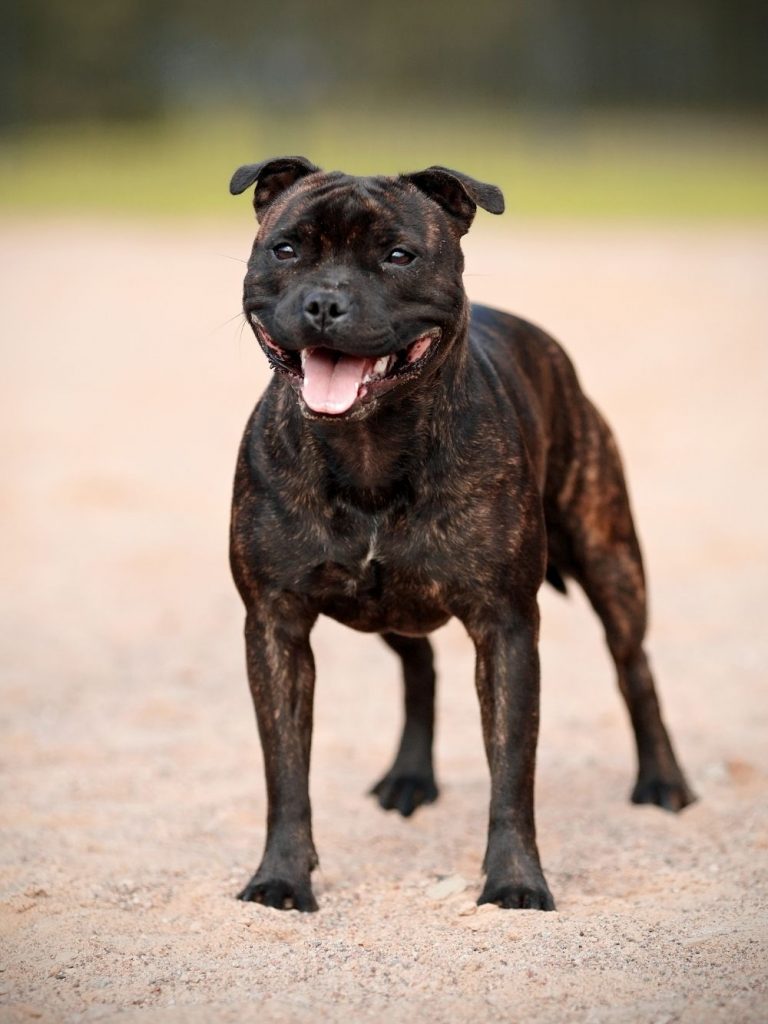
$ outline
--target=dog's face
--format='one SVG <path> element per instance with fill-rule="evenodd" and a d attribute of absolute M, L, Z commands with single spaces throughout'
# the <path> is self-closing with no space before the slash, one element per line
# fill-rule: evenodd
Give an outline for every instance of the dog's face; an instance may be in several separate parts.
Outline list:
<path fill-rule="evenodd" d="M 292 383 L 305 415 L 311 418 L 357 419 L 370 414 L 382 400 L 434 372 L 453 343 L 464 316 L 465 299 L 461 279 L 463 260 L 459 240 L 471 223 L 478 205 L 495 213 L 504 211 L 500 190 L 440 167 L 405 176 L 359 178 L 336 172 L 324 173 L 304 159 L 297 156 L 239 168 L 229 187 L 235 194 L 256 183 L 254 203 L 260 225 L 244 282 L 244 311 L 272 367 Z"/>

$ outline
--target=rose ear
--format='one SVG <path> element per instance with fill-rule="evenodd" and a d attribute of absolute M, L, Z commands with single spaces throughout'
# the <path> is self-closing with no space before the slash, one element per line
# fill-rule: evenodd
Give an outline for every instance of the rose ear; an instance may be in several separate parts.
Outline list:
<path fill-rule="evenodd" d="M 497 215 L 504 212 L 504 200 L 502 192 L 496 186 L 481 182 L 465 174 L 439 166 L 433 166 L 424 170 L 401 176 L 401 180 L 409 181 L 439 205 L 458 223 L 462 234 L 466 233 L 471 225 L 478 206 L 487 211 Z"/>
<path fill-rule="evenodd" d="M 229 188 L 232 195 L 240 194 L 255 183 L 254 203 L 257 219 L 261 220 L 262 214 L 275 198 L 301 178 L 309 174 L 319 171 L 319 168 L 302 156 L 294 156 L 269 159 L 258 164 L 243 165 L 235 171 L 231 179 Z"/>

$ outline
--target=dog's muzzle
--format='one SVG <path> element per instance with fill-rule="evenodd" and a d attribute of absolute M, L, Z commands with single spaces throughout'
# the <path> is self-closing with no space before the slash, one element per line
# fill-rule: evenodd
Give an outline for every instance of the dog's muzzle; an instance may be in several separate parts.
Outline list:
<path fill-rule="evenodd" d="M 339 416 L 349 411 L 355 404 L 380 387 L 389 386 L 401 378 L 415 376 L 442 336 L 439 328 L 433 328 L 420 335 L 401 350 L 383 356 L 364 356 L 342 353 L 324 346 L 314 346 L 295 352 L 284 349 L 274 341 L 255 314 L 251 313 L 250 318 L 260 342 L 273 366 L 292 377 L 301 379 L 300 393 L 307 407 L 315 413 L 334 416 Z"/>

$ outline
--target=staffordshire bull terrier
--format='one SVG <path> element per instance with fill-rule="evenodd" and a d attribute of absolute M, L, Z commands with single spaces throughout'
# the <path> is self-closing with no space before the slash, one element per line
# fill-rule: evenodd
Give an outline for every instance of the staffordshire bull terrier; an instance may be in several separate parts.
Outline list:
<path fill-rule="evenodd" d="M 478 901 L 508 908 L 554 909 L 536 846 L 533 793 L 539 712 L 538 591 L 544 578 L 564 593 L 569 577 L 582 586 L 602 623 L 636 738 L 639 771 L 630 799 L 678 812 L 693 800 L 664 726 L 643 641 L 647 622 L 644 573 L 618 451 L 604 419 L 583 393 L 569 358 L 548 334 L 518 317 L 468 303 L 462 284 L 462 238 L 479 208 L 499 215 L 505 207 L 500 189 L 440 166 L 396 177 L 357 177 L 321 170 L 303 157 L 284 157 L 238 168 L 230 184 L 233 195 L 253 186 L 258 229 L 244 282 L 244 313 L 275 374 L 247 424 L 237 463 L 231 531 L 231 566 L 244 606 L 247 669 L 264 755 L 268 811 L 263 861 L 239 897 L 277 908 L 317 909 L 309 877 L 318 860 L 313 841 L 308 787 L 314 679 L 310 632 L 320 613 L 361 631 L 376 632 L 403 659 L 405 726 L 394 763 L 372 790 L 382 807 L 407 815 L 438 797 L 432 762 L 435 679 L 429 634 L 455 616 L 463 623 L 476 648 L 476 683 L 491 784 L 484 885 Z"/>

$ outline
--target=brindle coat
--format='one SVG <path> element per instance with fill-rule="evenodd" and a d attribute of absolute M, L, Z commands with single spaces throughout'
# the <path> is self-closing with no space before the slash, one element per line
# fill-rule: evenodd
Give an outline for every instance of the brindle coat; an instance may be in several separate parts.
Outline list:
<path fill-rule="evenodd" d="M 231 180 L 234 194 L 256 183 L 254 202 L 260 225 L 245 277 L 244 306 L 280 350 L 261 344 L 278 371 L 251 416 L 238 457 L 232 521 L 230 563 L 245 607 L 248 674 L 264 753 L 268 803 L 266 847 L 260 867 L 239 897 L 272 906 L 316 910 L 309 874 L 316 865 L 308 790 L 314 677 L 310 632 L 320 613 L 360 630 L 379 633 L 403 661 L 406 721 L 396 761 L 373 789 L 382 807 L 407 815 L 437 797 L 432 758 L 435 677 L 429 633 L 456 615 L 476 646 L 476 679 L 491 786 L 485 885 L 479 900 L 507 907 L 554 909 L 535 842 L 533 786 L 539 715 L 538 590 L 545 576 L 560 590 L 569 576 L 583 587 L 602 622 L 635 733 L 640 767 L 631 800 L 679 811 L 692 800 L 663 723 L 643 642 L 647 615 L 643 569 L 618 453 L 607 424 L 583 393 L 568 357 L 550 336 L 520 318 L 468 303 L 462 285 L 463 259 L 459 242 L 479 206 L 499 214 L 504 206 L 499 190 L 439 167 L 408 176 L 363 178 L 323 172 L 298 156 L 242 167 Z M 303 402 L 296 353 L 317 344 L 339 352 L 376 357 L 406 348 L 420 333 L 439 327 L 440 338 L 418 371 L 402 374 L 342 416 L 316 414 Z M 307 298 L 318 291 L 333 316 L 309 316 Z M 386 261 L 396 247 L 416 256 L 406 267 Z"/>

